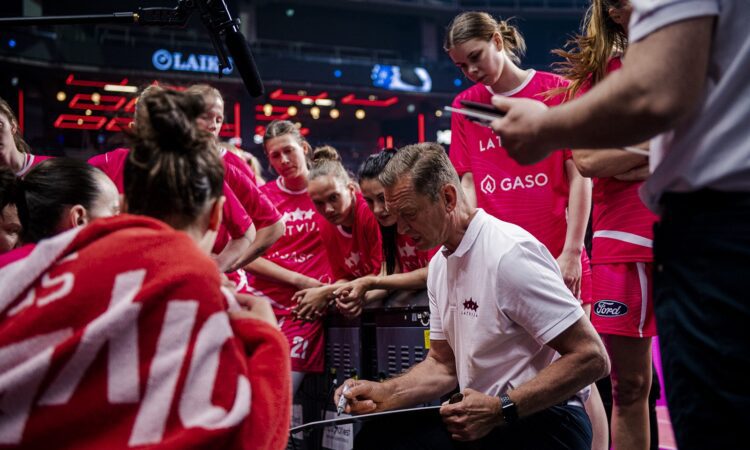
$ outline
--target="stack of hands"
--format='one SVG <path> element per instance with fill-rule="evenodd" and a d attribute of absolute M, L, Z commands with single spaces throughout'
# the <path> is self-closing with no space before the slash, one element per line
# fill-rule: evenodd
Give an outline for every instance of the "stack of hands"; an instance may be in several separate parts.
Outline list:
<path fill-rule="evenodd" d="M 374 277 L 368 276 L 348 282 L 334 285 L 324 284 L 319 281 L 307 277 L 304 287 L 293 295 L 292 299 L 296 304 L 292 312 L 298 320 L 313 321 L 322 317 L 328 307 L 334 305 L 338 308 L 339 312 L 345 316 L 351 318 L 357 317 L 362 313 L 363 307 L 366 302 L 366 294 L 371 288 Z"/>

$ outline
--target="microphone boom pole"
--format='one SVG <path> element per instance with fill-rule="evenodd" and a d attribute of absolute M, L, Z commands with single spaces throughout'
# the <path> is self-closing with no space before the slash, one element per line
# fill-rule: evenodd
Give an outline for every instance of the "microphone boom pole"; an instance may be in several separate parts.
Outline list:
<path fill-rule="evenodd" d="M 157 26 L 184 27 L 194 10 L 199 8 L 202 21 L 207 30 L 212 44 L 219 60 L 218 76 L 222 77 L 222 70 L 231 66 L 226 47 L 233 57 L 239 73 L 251 97 L 257 97 L 263 94 L 263 85 L 248 44 L 239 30 L 239 19 L 232 19 L 224 0 L 178 0 L 177 6 L 173 8 L 155 7 L 139 8 L 134 12 L 117 12 L 109 14 L 52 16 L 44 17 L 20 17 L 0 18 L 0 26 L 18 26 L 119 23 L 130 23 L 142 26 Z M 226 42 L 221 41 L 222 36 Z"/>

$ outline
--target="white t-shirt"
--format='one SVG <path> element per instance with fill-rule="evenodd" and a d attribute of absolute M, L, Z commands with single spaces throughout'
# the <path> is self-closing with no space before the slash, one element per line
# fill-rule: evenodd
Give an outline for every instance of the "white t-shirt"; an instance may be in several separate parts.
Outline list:
<path fill-rule="evenodd" d="M 461 389 L 470 388 L 491 395 L 495 395 L 517 387 L 533 378 L 560 355 L 546 344 L 581 318 L 584 313 L 580 305 L 563 283 L 558 265 L 545 246 L 520 227 L 500 220 L 479 209 L 455 252 L 449 255 L 444 247 L 430 261 L 427 284 L 430 303 L 430 339 L 447 341 L 454 353 L 458 380 Z"/>
<path fill-rule="evenodd" d="M 646 182 L 643 194 L 645 203 L 655 211 L 661 195 L 666 192 L 691 192 L 705 187 L 723 191 L 737 191 L 750 192 L 750 100 L 750 33 L 747 29 L 750 18 L 750 3 L 744 0 L 630 0 L 634 7 L 629 30 L 631 42 L 636 42 L 663 27 L 688 19 L 709 16 L 718 16 L 714 30 L 709 59 L 709 65 L 703 102 L 692 117 L 683 122 L 676 128 L 655 138 L 651 144 L 651 166 L 653 174 Z"/>

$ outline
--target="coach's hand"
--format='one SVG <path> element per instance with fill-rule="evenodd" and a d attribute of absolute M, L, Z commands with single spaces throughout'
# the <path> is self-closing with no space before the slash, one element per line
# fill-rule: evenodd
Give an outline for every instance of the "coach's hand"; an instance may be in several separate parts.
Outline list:
<path fill-rule="evenodd" d="M 343 390 L 344 384 L 348 385 L 350 389 L 344 396 L 348 400 L 344 412 L 352 414 L 365 414 L 383 411 L 387 409 L 387 400 L 392 396 L 385 384 L 371 381 L 348 379 L 335 391 L 334 398 L 334 404 L 337 405 Z"/>
<path fill-rule="evenodd" d="M 485 436 L 495 427 L 503 423 L 500 413 L 500 401 L 498 397 L 490 396 L 468 388 L 462 391 L 463 400 L 457 403 L 450 404 L 446 402 L 441 406 L 440 413 L 444 423 L 452 438 L 459 441 L 471 441 L 479 439 Z"/>
<path fill-rule="evenodd" d="M 514 99 L 496 95 L 491 99 L 495 108 L 505 113 L 504 117 L 492 121 L 491 126 L 494 132 L 501 136 L 501 144 L 512 158 L 522 165 L 529 165 L 540 161 L 556 148 L 551 142 L 547 142 L 541 128 L 542 118 L 548 107 L 542 102 L 529 99 Z"/>

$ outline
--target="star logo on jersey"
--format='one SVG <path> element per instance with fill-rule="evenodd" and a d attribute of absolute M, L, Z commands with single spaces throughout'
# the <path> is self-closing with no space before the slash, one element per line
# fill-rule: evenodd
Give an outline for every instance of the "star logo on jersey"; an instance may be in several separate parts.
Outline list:
<path fill-rule="evenodd" d="M 474 317 L 478 317 L 478 306 L 479 306 L 477 302 L 473 301 L 473 297 L 468 299 L 464 300 L 463 304 L 463 308 L 462 315 Z"/>
<path fill-rule="evenodd" d="M 496 181 L 492 176 L 488 174 L 484 178 L 480 184 L 481 191 L 486 194 L 493 194 L 495 191 L 497 186 Z"/>
<path fill-rule="evenodd" d="M 411 245 L 407 243 L 404 247 L 399 247 L 399 254 L 402 256 L 400 257 L 416 256 L 416 247 Z"/>
<path fill-rule="evenodd" d="M 359 252 L 351 252 L 350 254 L 344 261 L 347 267 L 351 270 L 352 270 L 356 267 L 357 267 L 361 259 L 361 256 Z"/>
<path fill-rule="evenodd" d="M 294 211 L 290 211 L 284 212 L 282 218 L 285 224 L 286 223 L 311 219 L 313 217 L 314 211 L 310 210 L 301 210 L 300 208 L 296 208 Z"/>

